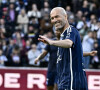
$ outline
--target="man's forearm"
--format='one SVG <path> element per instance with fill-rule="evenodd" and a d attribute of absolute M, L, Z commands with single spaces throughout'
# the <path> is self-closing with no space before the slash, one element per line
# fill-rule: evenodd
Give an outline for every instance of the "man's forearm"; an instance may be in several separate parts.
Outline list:
<path fill-rule="evenodd" d="M 45 56 L 43 53 L 41 54 L 40 55 L 38 58 L 40 60 L 44 58 Z"/>
<path fill-rule="evenodd" d="M 86 56 L 90 56 L 90 52 L 83 52 L 83 56 L 85 57 Z"/>
<path fill-rule="evenodd" d="M 38 60 L 40 60 L 44 58 L 46 56 L 48 52 L 47 51 L 43 51 L 43 53 L 38 56 Z"/>
<path fill-rule="evenodd" d="M 64 48 L 68 48 L 72 47 L 73 42 L 71 40 L 67 39 L 65 40 L 61 40 L 55 41 L 51 41 L 50 45 L 52 45 Z"/>

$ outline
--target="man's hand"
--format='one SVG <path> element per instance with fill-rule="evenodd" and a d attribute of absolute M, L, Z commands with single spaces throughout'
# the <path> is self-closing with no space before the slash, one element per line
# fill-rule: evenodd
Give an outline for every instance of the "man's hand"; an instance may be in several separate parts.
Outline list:
<path fill-rule="evenodd" d="M 97 51 L 91 51 L 90 54 L 90 56 L 95 56 L 97 53 Z"/>
<path fill-rule="evenodd" d="M 37 62 L 40 60 L 36 58 L 35 60 L 35 64 L 39 63 Z"/>
<path fill-rule="evenodd" d="M 40 35 L 38 39 L 40 41 L 46 44 L 50 44 L 51 45 L 52 44 L 52 40 L 48 39 L 47 37 L 43 36 Z"/>

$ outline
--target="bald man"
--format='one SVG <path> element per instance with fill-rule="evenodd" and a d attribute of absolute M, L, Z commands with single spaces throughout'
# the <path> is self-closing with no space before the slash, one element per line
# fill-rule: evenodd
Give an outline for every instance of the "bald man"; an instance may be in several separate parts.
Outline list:
<path fill-rule="evenodd" d="M 57 84 L 58 86 L 58 90 L 88 90 L 86 75 L 86 74 L 83 68 L 82 57 L 83 59 L 83 53 L 81 43 L 80 36 L 78 30 L 72 26 L 70 26 L 68 22 L 67 17 L 66 11 L 62 8 L 61 7 L 57 7 L 53 9 L 52 8 L 50 15 L 51 19 L 51 23 L 54 25 L 55 29 L 60 31 L 61 35 L 60 36 L 60 40 L 51 40 L 43 36 L 40 36 L 38 40 L 39 40 L 47 44 L 51 45 L 58 46 L 57 59 L 57 72 L 58 80 Z"/>

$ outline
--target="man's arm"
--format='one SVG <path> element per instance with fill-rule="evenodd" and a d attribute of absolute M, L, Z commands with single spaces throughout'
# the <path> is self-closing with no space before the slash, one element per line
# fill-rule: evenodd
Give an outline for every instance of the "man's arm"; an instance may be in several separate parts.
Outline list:
<path fill-rule="evenodd" d="M 73 42 L 71 40 L 67 39 L 64 40 L 52 41 L 51 44 L 52 45 L 64 48 L 71 48 L 73 44 Z"/>
<path fill-rule="evenodd" d="M 84 57 L 89 56 L 95 56 L 97 53 L 97 51 L 92 51 L 90 52 L 83 52 L 83 56 L 86 56 Z"/>
<path fill-rule="evenodd" d="M 72 47 L 73 43 L 70 39 L 60 40 L 54 40 L 56 41 L 52 40 L 51 40 L 43 36 L 40 36 L 40 38 L 38 40 L 44 43 L 51 45 L 60 47 L 64 48 L 68 48 Z"/>
<path fill-rule="evenodd" d="M 47 55 L 48 51 L 44 50 L 35 60 L 35 64 L 37 64 L 38 61 L 42 59 Z"/>

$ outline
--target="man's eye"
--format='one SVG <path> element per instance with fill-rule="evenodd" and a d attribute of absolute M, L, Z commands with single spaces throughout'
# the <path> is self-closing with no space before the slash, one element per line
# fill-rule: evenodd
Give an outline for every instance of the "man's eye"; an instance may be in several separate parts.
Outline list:
<path fill-rule="evenodd" d="M 55 16 L 55 18 L 58 18 L 60 16 Z"/>
<path fill-rule="evenodd" d="M 52 20 L 53 20 L 53 18 L 49 18 Z"/>

